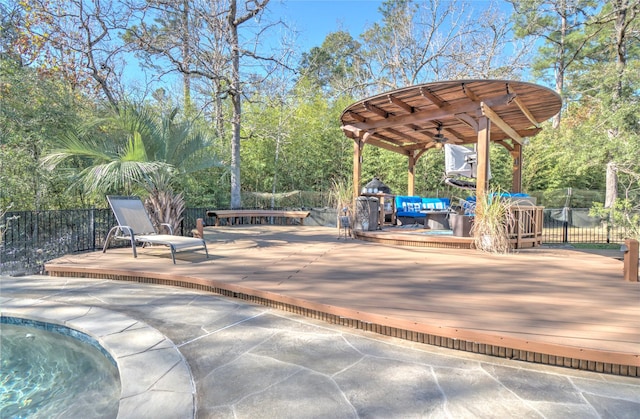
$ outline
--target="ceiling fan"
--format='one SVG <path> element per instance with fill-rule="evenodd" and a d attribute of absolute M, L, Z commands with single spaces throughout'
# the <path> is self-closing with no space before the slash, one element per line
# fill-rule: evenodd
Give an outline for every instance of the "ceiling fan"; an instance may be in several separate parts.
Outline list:
<path fill-rule="evenodd" d="M 442 132 L 443 127 L 441 123 L 438 123 L 437 128 L 436 126 L 437 132 L 432 138 L 433 141 L 433 145 L 437 148 L 442 148 L 444 144 L 450 141 Z M 455 143 L 459 142 L 461 141 L 456 138 L 452 139 L 454 140 L 450 140 Z"/>

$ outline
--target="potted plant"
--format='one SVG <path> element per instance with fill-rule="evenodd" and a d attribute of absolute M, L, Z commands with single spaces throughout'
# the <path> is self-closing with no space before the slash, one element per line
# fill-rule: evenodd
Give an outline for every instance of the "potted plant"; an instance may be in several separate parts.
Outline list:
<path fill-rule="evenodd" d="M 476 197 L 475 217 L 471 233 L 474 239 L 474 244 L 475 248 L 485 252 L 500 253 L 506 253 L 510 251 L 511 247 L 509 232 L 513 229 L 514 221 L 513 213 L 511 209 L 512 204 L 509 200 L 505 200 L 499 192 L 490 192 Z"/>

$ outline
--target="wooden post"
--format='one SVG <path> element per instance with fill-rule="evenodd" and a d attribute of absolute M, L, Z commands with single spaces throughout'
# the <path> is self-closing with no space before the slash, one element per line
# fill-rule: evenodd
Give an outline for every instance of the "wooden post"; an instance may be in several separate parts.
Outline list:
<path fill-rule="evenodd" d="M 415 191 L 415 166 L 416 160 L 414 151 L 411 151 L 408 155 L 408 180 L 407 185 L 408 183 L 407 194 L 409 196 L 413 196 Z"/>
<path fill-rule="evenodd" d="M 624 258 L 623 273 L 625 281 L 634 282 L 639 282 L 638 273 L 639 251 L 639 244 L 638 240 L 630 239 L 625 239 L 625 245 L 627 250 L 624 253 Z"/>
<path fill-rule="evenodd" d="M 483 116 L 478 119 L 477 162 L 477 172 L 476 195 L 479 199 L 486 194 L 488 186 L 488 176 L 489 154 L 490 130 L 491 123 L 488 117 Z"/>
<path fill-rule="evenodd" d="M 203 229 L 204 225 L 203 220 L 202 218 L 198 218 L 196 222 L 196 232 L 195 236 L 202 239 L 204 238 L 204 234 Z"/>
<path fill-rule="evenodd" d="M 361 187 L 361 177 L 362 155 L 362 150 L 364 145 L 363 141 L 359 138 L 355 138 L 354 141 L 353 169 L 353 186 L 354 190 L 353 193 L 353 197 L 354 201 L 359 196 Z"/>
<path fill-rule="evenodd" d="M 522 146 L 516 142 L 514 145 L 514 150 L 510 153 L 512 157 L 513 161 L 512 176 L 512 192 L 516 193 L 520 193 L 522 190 Z"/>

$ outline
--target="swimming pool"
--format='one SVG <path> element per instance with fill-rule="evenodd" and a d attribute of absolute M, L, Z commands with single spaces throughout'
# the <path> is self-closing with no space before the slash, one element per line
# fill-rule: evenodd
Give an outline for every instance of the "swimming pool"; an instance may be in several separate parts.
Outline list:
<path fill-rule="evenodd" d="M 115 361 L 92 337 L 64 326 L 13 317 L 2 316 L 0 324 L 0 352 L 2 356 L 0 370 L 0 417 L 25 418 L 85 417 L 98 418 L 113 418 L 117 416 L 121 389 L 118 371 Z"/>

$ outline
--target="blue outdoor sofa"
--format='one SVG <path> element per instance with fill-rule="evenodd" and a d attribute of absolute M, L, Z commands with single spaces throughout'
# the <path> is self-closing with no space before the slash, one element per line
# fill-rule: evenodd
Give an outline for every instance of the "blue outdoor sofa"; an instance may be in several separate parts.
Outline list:
<path fill-rule="evenodd" d="M 396 216 L 399 220 L 401 217 L 408 218 L 415 218 L 414 222 L 424 222 L 425 217 L 425 213 L 419 211 L 439 211 L 446 212 L 450 211 L 450 198 L 429 198 L 417 196 L 395 196 L 396 212 Z"/>

